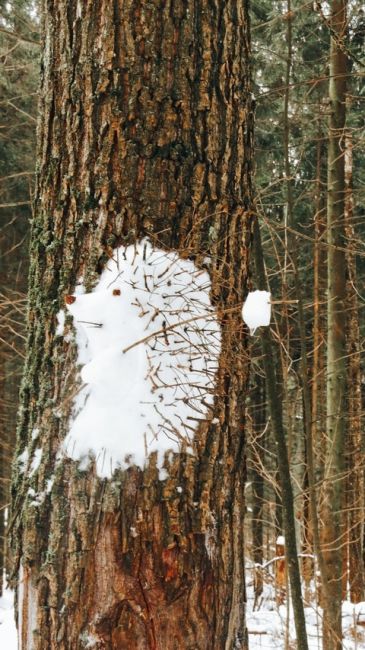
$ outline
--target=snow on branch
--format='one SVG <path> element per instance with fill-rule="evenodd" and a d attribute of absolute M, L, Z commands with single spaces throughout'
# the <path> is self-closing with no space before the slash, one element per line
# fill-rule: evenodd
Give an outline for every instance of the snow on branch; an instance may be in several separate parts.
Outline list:
<path fill-rule="evenodd" d="M 271 296 L 270 292 L 257 290 L 248 294 L 242 310 L 242 316 L 244 321 L 250 329 L 250 334 L 253 335 L 258 327 L 263 326 L 269 326 L 271 317 Z"/>

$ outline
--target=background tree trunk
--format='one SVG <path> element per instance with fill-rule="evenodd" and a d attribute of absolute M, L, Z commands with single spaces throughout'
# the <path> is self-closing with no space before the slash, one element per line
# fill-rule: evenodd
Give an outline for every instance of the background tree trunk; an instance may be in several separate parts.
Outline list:
<path fill-rule="evenodd" d="M 287 445 L 283 421 L 282 402 L 278 398 L 277 381 L 270 330 L 266 328 L 261 328 L 261 341 L 263 356 L 263 366 L 265 371 L 267 400 L 275 442 L 279 478 L 282 498 L 283 530 L 285 537 L 285 552 L 293 609 L 298 650 L 308 650 L 308 643 L 306 631 L 305 618 L 301 587 L 300 571 L 296 538 L 293 491 L 291 480 Z M 268 286 L 265 269 L 258 218 L 256 218 L 253 225 L 253 249 L 257 282 L 260 290 L 267 290 Z"/>
<path fill-rule="evenodd" d="M 313 328 L 311 403 L 311 428 L 313 467 L 313 505 L 317 504 L 318 513 L 313 516 L 318 519 L 318 534 L 319 536 L 321 504 L 322 499 L 321 488 L 323 479 L 327 444 L 326 431 L 326 391 L 325 368 L 326 317 L 325 313 L 326 291 L 326 261 L 327 251 L 322 242 L 325 232 L 326 208 L 325 195 L 323 191 L 325 162 L 322 130 L 317 135 L 316 157 L 316 166 L 314 232 L 313 261 Z M 321 574 L 322 592 L 326 590 L 326 578 L 323 565 L 319 570 Z M 320 539 L 317 539 L 317 558 L 319 568 L 321 551 L 320 544 Z M 314 527 L 311 519 L 310 534 L 314 550 Z M 311 451 L 308 447 L 308 457 Z"/>
<path fill-rule="evenodd" d="M 353 207 L 353 192 L 352 181 L 353 159 L 352 150 L 353 146 L 351 133 L 349 130 L 346 135 L 345 168 L 345 181 L 346 187 L 345 210 L 347 249 L 347 301 L 346 305 L 348 310 L 347 337 L 348 365 L 348 419 L 346 451 L 347 461 L 346 510 L 349 541 L 348 548 L 348 570 L 345 575 L 348 580 L 351 602 L 362 602 L 364 595 L 363 539 L 364 533 L 364 508 L 363 504 L 364 484 L 364 454 L 362 444 L 362 406 L 361 383 L 361 352 L 357 286 L 357 278 L 355 248 L 355 233 Z"/>
<path fill-rule="evenodd" d="M 344 52 L 344 41 L 347 29 L 345 0 L 332 0 L 330 24 L 331 32 L 329 96 L 330 104 L 328 151 L 327 239 L 328 245 L 328 313 L 327 366 L 327 454 L 325 470 L 323 548 L 328 580 L 328 597 L 325 603 L 323 633 L 324 650 L 341 650 L 342 644 L 341 608 L 342 596 L 342 547 L 344 540 L 342 536 L 341 513 L 343 503 L 344 473 L 344 444 L 346 425 L 346 325 L 345 310 L 346 287 L 345 226 L 344 132 L 346 109 L 346 88 L 347 58 Z"/>
<path fill-rule="evenodd" d="M 14 475 L 12 522 L 15 571 L 19 571 L 18 614 L 21 648 L 69 650 L 86 647 L 170 650 L 187 648 L 216 650 L 247 647 L 243 555 L 244 398 L 248 369 L 246 342 L 239 310 L 246 288 L 249 229 L 252 113 L 249 74 L 249 45 L 247 5 L 233 0 L 140 3 L 130 0 L 87 3 L 59 1 L 46 3 L 43 19 L 43 45 L 37 188 L 32 236 L 29 305 L 29 336 L 19 424 L 18 452 L 29 451 L 28 469 Z M 143 471 L 137 468 L 117 472 L 111 481 L 100 480 L 94 471 L 82 472 L 72 460 L 55 461 L 67 425 L 74 385 L 75 346 L 55 335 L 56 313 L 80 276 L 90 289 L 116 246 L 135 242 L 144 235 L 160 248 L 177 249 L 200 266 L 207 255 L 211 256 L 212 298 L 221 317 L 222 345 L 214 411 L 196 435 L 194 456 L 182 453 L 165 461 L 169 478 L 160 482 L 154 457 Z M 33 474 L 29 467 L 37 444 L 34 431 L 39 429 L 43 460 Z"/>
<path fill-rule="evenodd" d="M 248 440 L 248 456 L 247 460 L 248 472 L 248 480 L 252 485 L 252 515 L 251 519 L 252 551 L 252 557 L 255 565 L 254 574 L 255 605 L 256 605 L 263 591 L 263 571 L 262 567 L 264 558 L 264 537 L 263 533 L 264 526 L 263 522 L 265 501 L 264 496 L 264 478 L 262 469 L 265 467 L 265 440 L 266 422 L 265 383 L 263 377 L 258 374 L 254 376 L 254 382 L 251 392 L 251 401 L 253 405 L 251 411 L 251 439 Z"/>

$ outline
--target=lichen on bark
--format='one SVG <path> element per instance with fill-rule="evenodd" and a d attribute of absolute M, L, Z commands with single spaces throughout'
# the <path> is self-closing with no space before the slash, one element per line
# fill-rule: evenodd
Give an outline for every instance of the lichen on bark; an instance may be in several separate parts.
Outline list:
<path fill-rule="evenodd" d="M 128 0 L 88 3 L 49 0 L 44 7 L 37 187 L 32 237 L 29 300 L 29 332 L 19 420 L 18 449 L 34 452 L 33 429 L 39 427 L 43 458 L 35 474 L 14 472 L 12 518 L 13 570 L 23 569 L 21 648 L 66 650 L 92 646 L 96 648 L 200 649 L 247 648 L 243 559 L 244 397 L 248 371 L 247 345 L 239 311 L 246 288 L 250 234 L 252 118 L 249 66 L 249 29 L 246 2 L 187 0 L 177 2 Z M 193 455 L 176 454 L 166 462 L 169 478 L 160 482 L 154 455 L 143 471 L 135 467 L 115 473 L 111 481 L 99 480 L 94 470 L 82 471 L 73 461 L 56 459 L 66 429 L 75 390 L 75 345 L 55 334 L 57 312 L 81 275 L 90 289 L 116 246 L 133 243 L 146 235 L 156 246 L 175 251 L 201 265 L 209 255 L 213 297 L 223 333 L 213 417 L 197 429 Z M 42 496 L 37 506 L 29 489 Z M 30 593 L 37 596 L 30 612 Z"/>

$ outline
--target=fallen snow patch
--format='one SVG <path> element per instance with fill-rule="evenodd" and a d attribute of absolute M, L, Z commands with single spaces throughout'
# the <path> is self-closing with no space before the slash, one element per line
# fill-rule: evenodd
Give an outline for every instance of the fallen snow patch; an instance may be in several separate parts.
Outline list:
<path fill-rule="evenodd" d="M 0 599 L 0 647 L 5 650 L 17 650 L 18 646 L 18 638 L 14 616 L 14 596 L 12 591 L 5 589 L 3 595 Z"/>
<path fill-rule="evenodd" d="M 271 304 L 270 299 L 271 295 L 269 292 L 257 290 L 248 294 L 242 310 L 242 316 L 245 323 L 246 323 L 250 330 L 251 335 L 253 335 L 258 327 L 263 326 L 269 326 L 271 317 Z"/>
<path fill-rule="evenodd" d="M 191 260 L 182 260 L 176 253 L 153 249 L 150 243 L 145 240 L 137 245 L 117 249 L 103 272 L 93 293 L 77 293 L 66 298 L 67 308 L 73 317 L 82 379 L 85 384 L 75 400 L 73 419 L 63 448 L 71 458 L 82 461 L 83 468 L 90 453 L 95 457 L 99 476 L 109 477 L 117 466 L 124 468 L 132 463 L 142 467 L 151 452 L 157 451 L 160 469 L 166 450 L 178 451 L 191 443 L 200 421 L 208 418 L 213 402 L 213 392 L 220 348 L 220 329 L 210 301 L 210 281 L 208 273 L 197 268 Z"/>

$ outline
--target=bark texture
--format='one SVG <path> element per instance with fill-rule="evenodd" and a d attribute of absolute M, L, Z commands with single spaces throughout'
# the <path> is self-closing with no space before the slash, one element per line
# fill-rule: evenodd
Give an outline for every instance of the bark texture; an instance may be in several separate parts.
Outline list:
<path fill-rule="evenodd" d="M 328 298 L 327 325 L 328 329 L 327 350 L 327 452 L 325 472 L 323 526 L 323 550 L 328 582 L 328 591 L 324 610 L 323 637 L 324 650 L 340 650 L 342 646 L 341 612 L 342 592 L 342 554 L 343 534 L 341 515 L 343 500 L 344 476 L 344 445 L 346 426 L 346 325 L 345 308 L 346 286 L 345 227 L 345 213 L 344 141 L 347 58 L 344 52 L 344 41 L 347 27 L 346 16 L 346 0 L 333 0 L 331 4 L 331 32 L 329 92 L 330 108 L 328 147 L 327 241 L 328 245 Z"/>
<path fill-rule="evenodd" d="M 246 287 L 248 247 L 250 234 L 252 108 L 249 75 L 249 45 L 247 5 L 237 0 L 174 0 L 91 2 L 48 0 L 44 7 L 41 105 L 39 130 L 38 177 L 31 251 L 28 353 L 22 390 L 18 451 L 28 448 L 30 460 L 24 474 L 14 472 L 12 525 L 16 572 L 21 567 L 18 597 L 21 650 L 73 650 L 90 647 L 163 650 L 247 648 L 243 567 L 244 398 L 248 369 L 245 335 L 239 312 Z M 55 336 L 56 313 L 82 274 L 86 287 L 91 287 L 116 245 L 132 243 L 144 235 L 161 248 L 178 249 L 182 256 L 193 258 L 198 266 L 211 255 L 212 300 L 217 307 L 222 329 L 222 347 L 214 411 L 196 433 L 193 455 L 181 454 L 165 460 L 168 478 L 160 482 L 154 456 L 143 471 L 135 468 L 117 472 L 111 481 L 97 479 L 94 471 L 81 471 L 73 461 L 57 462 L 55 458 L 67 426 L 75 385 L 75 350 L 73 344 Z M 40 439 L 43 452 L 40 467 L 31 474 L 30 463 Z"/>

